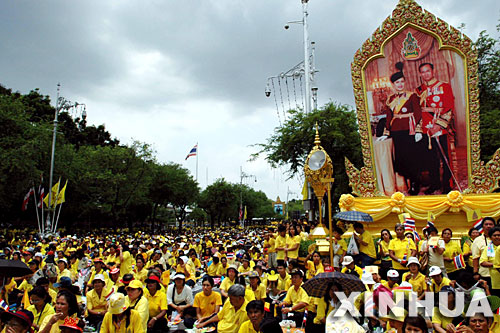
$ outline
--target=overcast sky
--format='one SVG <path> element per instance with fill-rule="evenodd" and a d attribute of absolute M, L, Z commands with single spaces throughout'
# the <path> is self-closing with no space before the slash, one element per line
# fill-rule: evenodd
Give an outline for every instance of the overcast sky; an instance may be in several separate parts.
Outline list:
<path fill-rule="evenodd" d="M 0 2 L 0 40 L 2 47 L 0 62 L 0 84 L 24 94 L 35 88 L 55 99 L 57 82 L 62 83 L 61 94 L 67 99 L 87 104 L 88 123 L 102 124 L 123 143 L 139 140 L 153 145 L 159 161 L 180 163 L 195 174 L 196 158 L 184 159 L 194 144 L 199 143 L 198 180 L 202 189 L 221 176 L 231 182 L 240 182 L 240 165 L 245 173 L 257 176 L 257 182 L 246 180 L 255 190 L 262 190 L 272 199 L 279 195 L 285 201 L 289 190 L 289 198 L 299 198 L 303 180 L 298 177 L 288 181 L 284 169 L 273 169 L 262 159 L 249 163 L 249 156 L 257 150 L 251 144 L 264 142 L 283 118 L 278 116 L 274 97 L 266 98 L 264 92 L 267 79 L 291 68 L 303 59 L 302 26 L 293 24 L 287 31 L 283 28 L 286 22 L 302 19 L 301 0 L 153 0 L 149 1 L 107 0 L 42 1 L 4 0 Z M 309 30 L 311 41 L 316 41 L 316 64 L 320 106 L 331 100 L 354 105 L 349 65 L 355 52 L 393 10 L 398 0 L 309 0 Z M 497 37 L 496 26 L 500 17 L 500 2 L 496 0 L 478 0 L 473 3 L 463 0 L 420 0 L 421 6 L 457 28 L 462 22 L 466 24 L 465 33 L 475 41 L 482 29 Z M 300 101 L 299 86 L 289 84 L 289 97 L 283 88 L 285 106 L 295 104 L 295 94 Z"/>

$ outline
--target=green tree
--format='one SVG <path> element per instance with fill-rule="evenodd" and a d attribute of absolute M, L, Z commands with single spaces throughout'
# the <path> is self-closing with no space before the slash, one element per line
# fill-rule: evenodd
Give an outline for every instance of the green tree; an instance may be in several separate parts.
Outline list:
<path fill-rule="evenodd" d="M 234 212 L 239 203 L 239 196 L 235 189 L 235 187 L 222 178 L 216 180 L 213 184 L 209 185 L 200 195 L 198 206 L 204 210 L 207 213 L 212 229 L 214 228 L 216 223 L 220 226 L 222 222 L 228 221 L 234 217 Z"/>
<path fill-rule="evenodd" d="M 486 31 L 482 31 L 475 45 L 478 53 L 478 69 L 479 81 L 480 103 L 480 126 L 481 156 L 482 160 L 486 162 L 490 160 L 495 152 L 499 148 L 500 136 L 500 38 L 492 38 Z M 500 23 L 497 27 L 497 32 L 500 32 Z"/>
<path fill-rule="evenodd" d="M 362 162 L 361 147 L 355 111 L 349 105 L 342 105 L 331 102 L 320 109 L 307 114 L 303 112 L 293 110 L 289 111 L 290 118 L 281 127 L 277 127 L 272 135 L 268 138 L 266 143 L 256 145 L 261 149 L 257 153 L 253 154 L 252 159 L 264 155 L 266 160 L 273 166 L 287 166 L 290 177 L 303 172 L 304 163 L 308 154 L 314 145 L 315 124 L 319 124 L 319 132 L 322 145 L 332 159 L 333 163 L 335 181 L 334 186 L 334 201 L 337 202 L 341 194 L 351 192 L 345 169 L 344 158 L 346 157 L 357 166 L 361 166 Z"/>

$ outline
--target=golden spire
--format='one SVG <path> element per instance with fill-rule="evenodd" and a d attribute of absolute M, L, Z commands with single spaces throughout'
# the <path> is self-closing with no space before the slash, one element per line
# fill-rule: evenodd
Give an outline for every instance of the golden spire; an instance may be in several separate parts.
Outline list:
<path fill-rule="evenodd" d="M 320 140 L 318 128 L 318 124 L 317 121 L 315 125 L 316 127 L 316 132 L 314 144 L 316 144 L 316 146 L 320 146 L 321 143 Z"/>

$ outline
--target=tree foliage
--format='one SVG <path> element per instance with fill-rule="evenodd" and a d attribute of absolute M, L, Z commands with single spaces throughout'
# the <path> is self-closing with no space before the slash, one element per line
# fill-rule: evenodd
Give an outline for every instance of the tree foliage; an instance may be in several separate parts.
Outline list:
<path fill-rule="evenodd" d="M 480 104 L 480 128 L 481 150 L 481 156 L 483 161 L 489 161 L 497 149 L 500 148 L 500 52 L 500 37 L 495 38 L 491 37 L 486 31 L 482 31 L 475 45 L 478 53 L 478 68 L 479 82 Z M 500 23 L 497 27 L 497 33 L 500 32 Z"/>
<path fill-rule="evenodd" d="M 335 183 L 334 198 L 338 199 L 341 194 L 351 192 L 345 170 L 344 158 L 346 157 L 357 166 L 361 166 L 361 147 L 355 111 L 351 107 L 330 102 L 323 107 L 308 114 L 293 110 L 289 111 L 290 118 L 281 127 L 277 127 L 272 135 L 268 138 L 266 143 L 256 145 L 261 149 L 252 158 L 264 155 L 266 160 L 273 166 L 287 166 L 290 177 L 296 174 L 301 174 L 308 154 L 314 146 L 315 124 L 318 124 L 322 147 L 326 150 L 333 162 Z"/>

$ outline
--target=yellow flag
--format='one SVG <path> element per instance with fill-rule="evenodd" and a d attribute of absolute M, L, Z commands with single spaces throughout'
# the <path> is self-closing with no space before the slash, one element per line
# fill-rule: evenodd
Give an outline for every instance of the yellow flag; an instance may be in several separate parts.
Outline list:
<path fill-rule="evenodd" d="M 307 200 L 308 198 L 308 189 L 307 180 L 305 180 L 304 183 L 302 191 L 303 199 L 303 200 Z"/>
<path fill-rule="evenodd" d="M 247 208 L 245 205 L 244 210 L 244 216 L 243 220 L 246 220 L 247 218 Z"/>
<path fill-rule="evenodd" d="M 65 202 L 65 192 L 67 185 L 68 181 L 67 180 L 64 186 L 59 193 L 57 197 L 56 205 L 59 204 L 61 204 Z"/>
<path fill-rule="evenodd" d="M 398 217 L 400 221 L 401 224 L 405 224 L 405 219 L 407 218 L 411 218 L 411 215 L 408 213 L 401 213 L 403 214 L 399 214 Z"/>
<path fill-rule="evenodd" d="M 56 203 L 56 199 L 58 195 L 60 186 L 60 178 L 59 180 L 52 188 L 52 206 L 55 207 Z M 43 200 L 46 206 L 49 207 L 49 194 L 47 194 Z"/>
<path fill-rule="evenodd" d="M 433 213 L 429 211 L 428 213 L 427 220 L 428 221 L 433 222 L 435 221 L 435 217 Z"/>
<path fill-rule="evenodd" d="M 475 222 L 481 218 L 482 217 L 482 213 L 480 209 L 474 209 L 476 210 L 467 209 L 466 212 L 468 222 Z"/>

